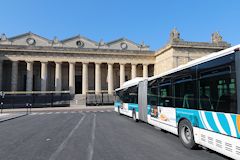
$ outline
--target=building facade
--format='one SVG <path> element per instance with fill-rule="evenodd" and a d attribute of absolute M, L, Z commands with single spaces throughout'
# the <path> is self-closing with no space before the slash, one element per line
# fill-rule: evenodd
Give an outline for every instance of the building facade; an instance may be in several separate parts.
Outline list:
<path fill-rule="evenodd" d="M 97 94 L 104 92 L 112 95 L 115 89 L 119 87 L 126 81 L 138 77 L 149 77 L 163 72 L 208 54 L 214 52 L 230 47 L 230 44 L 223 41 L 221 36 L 217 33 L 212 34 L 212 42 L 191 42 L 182 40 L 179 33 L 175 28 L 170 34 L 169 42 L 163 47 L 156 51 L 151 51 L 148 46 L 143 43 L 138 44 L 127 39 L 123 38 L 110 42 L 106 43 L 102 41 L 97 42 L 81 36 L 76 36 L 61 41 L 56 38 L 50 40 L 30 32 L 28 33 L 9 38 L 3 33 L 0 38 L 0 90 L 5 91 L 55 91 L 70 90 L 70 94 L 80 94 L 85 95 L 90 92 Z"/>

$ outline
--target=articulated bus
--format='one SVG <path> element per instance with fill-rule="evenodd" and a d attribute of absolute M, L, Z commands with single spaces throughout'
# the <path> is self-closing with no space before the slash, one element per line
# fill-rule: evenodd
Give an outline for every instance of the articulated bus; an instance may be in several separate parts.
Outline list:
<path fill-rule="evenodd" d="M 232 158 L 240 160 L 240 50 L 240 44 L 239 45 L 208 55 L 171 70 L 165 73 L 145 79 L 141 78 L 134 79 L 126 82 L 122 87 L 115 90 L 117 97 L 115 104 L 115 111 L 131 117 L 136 121 L 140 120 L 177 135 L 186 148 L 193 149 L 199 146 L 203 146 L 210 149 Z"/>

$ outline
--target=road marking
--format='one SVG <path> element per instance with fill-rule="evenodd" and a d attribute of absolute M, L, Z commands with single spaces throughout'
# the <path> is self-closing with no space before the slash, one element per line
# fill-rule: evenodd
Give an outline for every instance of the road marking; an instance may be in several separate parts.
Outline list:
<path fill-rule="evenodd" d="M 88 160 L 92 160 L 93 159 L 94 147 L 95 135 L 96 121 L 96 114 L 94 114 L 93 121 L 93 123 L 91 135 L 91 141 L 88 146 Z"/>
<path fill-rule="evenodd" d="M 100 113 L 109 112 L 114 112 L 111 110 L 88 110 L 84 111 L 70 111 L 58 112 L 60 111 L 54 112 L 33 112 L 29 115 L 43 115 L 58 114 L 64 114 L 73 113 L 71 114 L 76 113 L 81 113 L 79 114 L 84 113 L 98 113 L 96 112 Z"/>
<path fill-rule="evenodd" d="M 68 141 L 72 136 L 74 133 L 78 128 L 81 124 L 85 118 L 85 114 L 82 114 L 83 116 L 72 130 L 69 134 L 60 145 L 57 149 L 51 156 L 49 159 L 50 160 L 56 160 L 58 155 L 59 155 L 59 153 L 63 150 L 66 145 Z"/>

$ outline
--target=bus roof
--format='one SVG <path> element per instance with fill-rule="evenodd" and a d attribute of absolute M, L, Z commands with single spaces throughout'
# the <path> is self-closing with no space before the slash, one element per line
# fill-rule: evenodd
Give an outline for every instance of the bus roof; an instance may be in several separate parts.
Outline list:
<path fill-rule="evenodd" d="M 222 57 L 235 52 L 235 49 L 239 49 L 240 48 L 240 44 L 235 46 L 234 46 L 218 52 L 214 52 L 210 54 L 197 59 L 189 62 L 187 64 L 181 65 L 175 68 L 165 72 L 158 75 L 153 76 L 148 78 L 149 81 L 167 75 L 184 69 L 200 64 L 217 58 Z M 133 79 L 125 82 L 122 87 L 115 89 L 115 91 L 122 90 L 122 89 L 130 87 L 136 85 L 141 81 L 145 80 L 146 78 L 141 77 L 137 77 Z"/>
<path fill-rule="evenodd" d="M 148 79 L 146 78 L 141 77 L 137 77 L 135 78 L 130 80 L 123 83 L 122 87 L 115 89 L 115 91 L 116 91 L 126 88 L 136 85 L 141 81 L 145 80 L 143 79 Z"/>
<path fill-rule="evenodd" d="M 197 59 L 189 62 L 187 64 L 181 65 L 180 66 L 163 73 L 148 78 L 148 80 L 152 80 L 169 74 L 185 69 L 202 63 L 212 60 L 217 58 L 222 57 L 235 52 L 234 50 L 240 48 L 240 44 L 235 46 L 234 46 L 218 52 L 214 52 L 210 54 Z"/>

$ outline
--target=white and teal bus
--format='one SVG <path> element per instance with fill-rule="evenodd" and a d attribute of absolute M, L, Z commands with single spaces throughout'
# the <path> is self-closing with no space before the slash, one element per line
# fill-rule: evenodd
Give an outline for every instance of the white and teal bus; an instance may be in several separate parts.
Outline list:
<path fill-rule="evenodd" d="M 118 97 L 115 103 L 115 111 L 131 117 L 136 121 L 140 120 L 172 133 L 178 135 L 184 146 L 191 149 L 195 148 L 200 145 L 232 158 L 240 160 L 240 50 L 240 44 L 233 47 L 211 54 L 178 67 L 162 74 L 145 79 L 141 78 L 131 80 L 125 83 L 122 87 L 115 90 Z"/>

